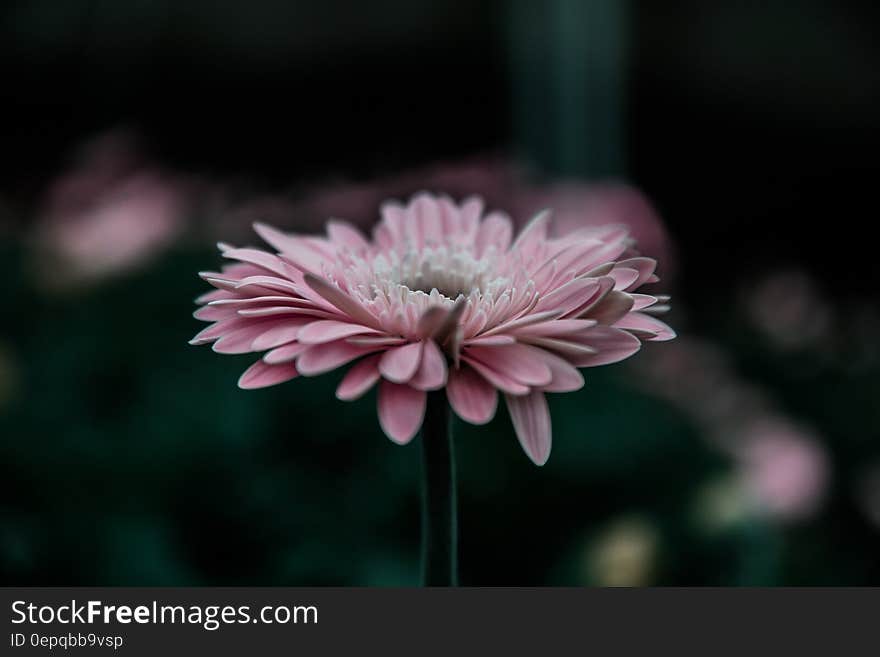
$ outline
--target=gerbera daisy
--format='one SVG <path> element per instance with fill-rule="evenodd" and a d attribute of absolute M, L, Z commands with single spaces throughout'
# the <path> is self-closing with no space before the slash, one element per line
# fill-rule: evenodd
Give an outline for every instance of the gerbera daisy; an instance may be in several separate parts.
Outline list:
<path fill-rule="evenodd" d="M 192 344 L 212 343 L 218 353 L 264 352 L 238 381 L 241 388 L 261 388 L 302 376 L 315 376 L 353 363 L 335 392 L 340 400 L 355 400 L 378 383 L 378 417 L 383 431 L 401 445 L 411 441 L 423 422 L 428 392 L 444 389 L 451 409 L 466 422 L 483 425 L 494 417 L 500 392 L 504 399 L 518 438 L 527 455 L 539 466 L 545 463 L 551 450 L 551 422 L 545 394 L 573 391 L 585 385 L 579 369 L 621 361 L 638 351 L 642 341 L 669 340 L 676 334 L 654 316 L 666 310 L 668 298 L 635 292 L 642 284 L 656 282 L 654 260 L 636 255 L 626 229 L 618 226 L 584 228 L 556 238 L 548 237 L 549 212 L 536 215 L 514 239 L 513 222 L 502 212 L 483 213 L 483 203 L 475 197 L 457 204 L 446 197 L 419 193 L 408 204 L 386 203 L 370 240 L 346 222 L 331 220 L 325 237 L 288 234 L 258 223 L 254 229 L 274 250 L 219 245 L 223 256 L 233 261 L 219 272 L 205 272 L 199 275 L 217 289 L 201 297 L 196 317 L 213 323 L 194 338 Z"/>

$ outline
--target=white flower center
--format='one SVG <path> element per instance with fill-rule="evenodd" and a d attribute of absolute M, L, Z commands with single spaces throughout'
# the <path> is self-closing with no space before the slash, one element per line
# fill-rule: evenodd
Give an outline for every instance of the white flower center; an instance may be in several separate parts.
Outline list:
<path fill-rule="evenodd" d="M 414 323 L 417 317 L 432 305 L 450 305 L 461 296 L 468 298 L 476 313 L 480 307 L 488 315 L 492 307 L 503 298 L 505 306 L 511 303 L 512 296 L 527 304 L 526 296 L 534 295 L 534 286 L 529 280 L 521 280 L 520 271 L 510 272 L 510 263 L 492 247 L 478 258 L 470 245 L 446 244 L 431 244 L 419 249 L 410 247 L 388 250 L 362 257 L 347 253 L 342 255 L 336 265 L 340 273 L 330 278 L 347 281 L 346 290 L 379 317 L 393 323 L 402 314 Z M 393 331 L 404 331 L 404 325 L 393 324 Z"/>
<path fill-rule="evenodd" d="M 452 300 L 461 295 L 466 296 L 475 290 L 483 292 L 496 277 L 493 271 L 494 263 L 491 258 L 476 258 L 469 249 L 444 245 L 418 250 L 410 250 L 399 256 L 389 270 L 389 281 L 406 287 L 412 291 L 419 291 L 429 294 L 435 289 L 444 296 Z"/>

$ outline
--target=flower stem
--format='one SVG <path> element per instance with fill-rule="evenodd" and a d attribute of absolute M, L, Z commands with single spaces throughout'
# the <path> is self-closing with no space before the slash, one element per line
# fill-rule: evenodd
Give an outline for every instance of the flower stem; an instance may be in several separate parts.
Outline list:
<path fill-rule="evenodd" d="M 450 410 L 443 391 L 428 392 L 426 412 L 421 434 L 423 462 L 422 496 L 422 581 L 424 586 L 457 586 L 457 509 L 453 442 L 450 427 Z"/>

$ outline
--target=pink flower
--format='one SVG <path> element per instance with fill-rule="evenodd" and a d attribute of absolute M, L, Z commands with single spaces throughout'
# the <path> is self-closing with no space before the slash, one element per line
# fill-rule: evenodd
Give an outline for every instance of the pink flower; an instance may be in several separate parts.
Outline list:
<path fill-rule="evenodd" d="M 740 453 L 746 482 L 760 504 L 768 511 L 784 519 L 797 520 L 809 517 L 820 507 L 829 479 L 829 466 L 826 453 L 818 439 L 810 433 L 783 419 L 765 418 L 756 421 L 744 437 Z"/>
<path fill-rule="evenodd" d="M 63 288 L 89 282 L 137 268 L 167 249 L 183 229 L 189 203 L 183 181 L 144 162 L 139 155 L 131 137 L 124 133 L 110 133 L 86 145 L 73 168 L 62 175 L 49 188 L 36 233 L 38 252 L 38 270 L 44 282 L 55 287 Z"/>
<path fill-rule="evenodd" d="M 415 436 L 423 420 L 427 391 L 444 389 L 452 409 L 465 421 L 482 425 L 494 418 L 499 390 L 503 394 L 520 444 L 535 464 L 545 464 L 551 449 L 551 422 L 544 392 L 576 391 L 585 383 L 578 369 L 617 362 L 637 352 L 643 340 L 669 340 L 676 334 L 652 314 L 664 311 L 667 299 L 634 292 L 642 284 L 656 281 L 654 260 L 635 256 L 617 260 L 632 249 L 626 230 L 618 227 L 585 228 L 555 239 L 548 237 L 548 212 L 537 215 L 514 240 L 511 220 L 500 211 L 483 215 L 483 201 L 473 197 L 457 205 L 447 197 L 419 194 L 406 207 L 392 201 L 382 206 L 382 218 L 369 240 L 347 223 L 332 220 L 324 237 L 287 234 L 257 223 L 255 229 L 277 252 L 220 245 L 223 256 L 237 262 L 201 276 L 217 289 L 201 297 L 196 317 L 213 323 L 192 340 L 193 345 L 211 343 L 218 353 L 266 352 L 238 380 L 241 388 L 260 388 L 303 376 L 319 375 L 355 361 L 336 390 L 338 399 L 355 400 L 378 383 L 378 417 L 385 434 L 402 445 Z"/>

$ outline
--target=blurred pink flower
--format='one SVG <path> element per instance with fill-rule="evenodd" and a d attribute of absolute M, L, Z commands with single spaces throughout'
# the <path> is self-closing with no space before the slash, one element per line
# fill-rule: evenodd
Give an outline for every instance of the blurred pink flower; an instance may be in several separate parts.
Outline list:
<path fill-rule="evenodd" d="M 745 482 L 757 501 L 768 512 L 783 519 L 797 520 L 810 516 L 817 510 L 823 499 L 829 476 L 829 466 L 826 454 L 819 441 L 808 432 L 788 421 L 778 418 L 766 418 L 756 421 L 742 439 L 740 454 Z"/>
<path fill-rule="evenodd" d="M 637 381 L 659 396 L 669 400 L 686 412 L 702 430 L 702 434 L 716 447 L 732 458 L 738 473 L 739 488 L 743 489 L 745 498 L 756 503 L 759 509 L 783 520 L 797 520 L 807 517 L 819 508 L 830 476 L 830 467 L 823 445 L 817 437 L 777 411 L 761 389 L 739 378 L 726 361 L 720 348 L 709 342 L 691 337 L 676 341 L 666 349 L 653 351 L 636 365 Z"/>
<path fill-rule="evenodd" d="M 656 281 L 654 259 L 622 256 L 632 246 L 626 229 L 587 226 L 557 239 L 548 236 L 548 214 L 536 215 L 514 240 L 513 222 L 500 211 L 483 215 L 483 202 L 475 197 L 456 205 L 447 197 L 419 194 L 405 206 L 392 202 L 382 205 L 382 218 L 369 240 L 347 222 L 329 221 L 326 238 L 286 234 L 261 223 L 254 228 L 277 252 L 220 245 L 223 256 L 237 262 L 201 276 L 218 289 L 203 296 L 196 317 L 214 323 L 193 338 L 192 344 L 212 343 L 218 353 L 267 352 L 238 380 L 241 388 L 260 388 L 298 377 L 322 374 L 358 359 L 336 390 L 340 400 L 355 400 L 379 382 L 378 413 L 383 431 L 397 443 L 409 443 L 421 426 L 426 404 L 426 391 L 444 389 L 452 408 L 463 420 L 479 425 L 493 419 L 501 390 L 522 448 L 537 465 L 545 464 L 551 449 L 550 417 L 544 393 L 578 390 L 584 382 L 578 368 L 617 362 L 638 352 L 642 340 L 670 340 L 674 331 L 653 316 L 659 298 L 634 292 L 643 283 Z"/>
<path fill-rule="evenodd" d="M 111 135 L 97 142 L 86 149 L 79 165 L 56 181 L 49 190 L 43 215 L 37 229 L 38 245 L 45 256 L 41 274 L 50 284 L 68 285 L 127 270 L 144 263 L 171 243 L 181 228 L 186 208 L 186 197 L 180 183 L 156 170 L 142 164 L 125 135 Z"/>
<path fill-rule="evenodd" d="M 672 244 L 664 225 L 658 214 L 644 195 L 633 187 L 622 183 L 608 182 L 588 184 L 570 182 L 541 186 L 529 186 L 518 189 L 514 198 L 515 210 L 523 216 L 530 216 L 546 208 L 553 208 L 553 235 L 563 235 L 584 227 L 595 227 L 619 224 L 626 227 L 636 242 L 641 253 L 658 260 L 658 270 L 666 277 L 670 276 L 673 263 Z"/>

